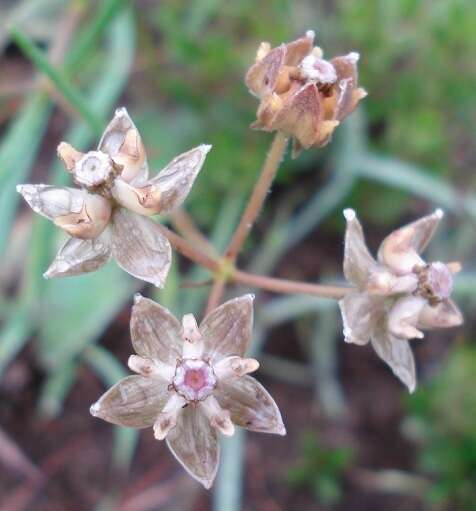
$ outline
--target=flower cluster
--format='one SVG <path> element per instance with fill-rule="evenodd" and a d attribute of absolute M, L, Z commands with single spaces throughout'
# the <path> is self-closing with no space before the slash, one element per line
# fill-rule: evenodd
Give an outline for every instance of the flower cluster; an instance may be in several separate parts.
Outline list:
<path fill-rule="evenodd" d="M 360 55 L 354 52 L 328 60 L 323 59 L 323 53 L 320 47 L 314 47 L 314 31 L 308 31 L 304 37 L 272 49 L 269 43 L 262 43 L 258 50 L 255 63 L 248 71 L 245 81 L 251 93 L 260 99 L 256 121 L 251 127 L 268 131 L 278 130 L 293 138 L 293 155 L 296 156 L 302 148 L 325 145 L 329 141 L 336 126 L 355 109 L 360 100 L 367 95 L 364 89 L 358 87 L 357 63 Z"/>
<path fill-rule="evenodd" d="M 171 263 L 171 246 L 156 223 L 147 217 L 160 213 L 168 213 L 181 205 L 190 191 L 211 146 L 201 145 L 175 158 L 155 177 L 148 179 L 148 165 L 144 147 L 140 135 L 125 108 L 120 108 L 102 135 L 97 150 L 83 154 L 63 141 L 58 147 L 58 154 L 78 188 L 25 184 L 16 188 L 35 212 L 47 217 L 71 236 L 60 249 L 55 259 L 45 274 L 46 278 L 75 275 L 94 271 L 108 262 L 113 254 L 119 266 L 132 275 L 160 287 L 164 285 Z"/>
<path fill-rule="evenodd" d="M 282 435 L 286 433 L 280 413 L 273 399 L 260 383 L 248 375 L 260 366 L 255 359 L 243 358 L 251 341 L 253 317 L 253 295 L 247 295 L 228 301 L 208 314 L 198 327 L 192 314 L 184 315 L 181 324 L 166 308 L 137 294 L 131 318 L 132 343 L 136 354 L 129 357 L 129 367 L 139 374 L 124 378 L 102 396 L 91 408 L 91 414 L 118 425 L 139 428 L 153 427 L 155 437 L 160 440 L 166 439 L 169 448 L 188 473 L 209 489 L 217 473 L 219 454 L 218 431 L 228 436 L 233 435 L 235 425 L 254 431 Z"/>
<path fill-rule="evenodd" d="M 343 212 L 347 221 L 344 258 L 344 273 L 348 281 L 357 288 L 339 302 L 344 325 L 344 335 L 346 342 L 364 345 L 370 341 L 376 352 L 391 368 L 396 376 L 412 391 L 416 388 L 415 363 L 408 339 L 424 337 L 422 330 L 452 327 L 463 323 L 462 313 L 450 298 L 453 287 L 453 274 L 460 270 L 460 263 L 425 262 L 420 255 L 425 249 L 444 214 L 440 209 L 433 213 L 394 231 L 383 240 L 378 251 L 378 261 L 373 258 L 366 245 L 361 225 L 353 210 L 348 209 Z"/>

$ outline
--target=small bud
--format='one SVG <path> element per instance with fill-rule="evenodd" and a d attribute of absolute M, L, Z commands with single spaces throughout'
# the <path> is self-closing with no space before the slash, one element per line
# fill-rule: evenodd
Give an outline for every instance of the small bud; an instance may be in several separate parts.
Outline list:
<path fill-rule="evenodd" d="M 57 148 L 57 153 L 60 159 L 62 160 L 65 167 L 69 172 L 72 172 L 76 164 L 78 163 L 85 154 L 78 151 L 70 144 L 65 142 L 61 142 Z"/>

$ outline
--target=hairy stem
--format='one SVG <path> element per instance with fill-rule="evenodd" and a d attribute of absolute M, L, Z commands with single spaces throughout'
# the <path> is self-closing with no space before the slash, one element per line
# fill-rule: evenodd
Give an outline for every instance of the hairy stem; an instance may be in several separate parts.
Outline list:
<path fill-rule="evenodd" d="M 225 256 L 232 261 L 234 261 L 247 237 L 257 218 L 268 193 L 270 187 L 274 179 L 285 152 L 288 140 L 286 136 L 278 131 L 275 136 L 269 152 L 263 166 L 258 180 L 256 183 L 248 203 L 237 228 L 225 252 Z"/>
<path fill-rule="evenodd" d="M 352 287 L 342 286 L 332 286 L 308 283 L 275 278 L 257 275 L 238 270 L 233 273 L 233 282 L 278 293 L 289 294 L 304 294 L 319 297 L 338 300 L 342 298 L 352 291 Z"/>

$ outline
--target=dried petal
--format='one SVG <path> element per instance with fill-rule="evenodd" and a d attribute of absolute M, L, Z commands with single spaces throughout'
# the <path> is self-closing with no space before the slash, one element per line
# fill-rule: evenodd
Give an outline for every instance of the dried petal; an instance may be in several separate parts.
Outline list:
<path fill-rule="evenodd" d="M 177 359 L 181 358 L 182 352 L 182 337 L 181 339 L 182 328 L 180 322 L 165 308 L 155 302 L 140 295 L 136 294 L 134 298 L 134 305 L 132 309 L 130 327 L 133 347 L 136 353 L 142 357 L 155 361 L 160 361 L 170 366 L 175 367 Z"/>
<path fill-rule="evenodd" d="M 381 300 L 370 296 L 366 293 L 352 292 L 339 301 L 339 305 L 342 316 L 344 328 L 344 340 L 349 343 L 364 345 L 368 343 L 373 330 L 377 322 L 384 312 Z"/>
<path fill-rule="evenodd" d="M 418 318 L 417 326 L 420 328 L 429 330 L 439 328 L 447 328 L 459 326 L 464 322 L 463 316 L 457 305 L 451 300 L 445 300 L 434 306 L 427 304 L 423 307 Z"/>
<path fill-rule="evenodd" d="M 194 182 L 203 165 L 207 154 L 211 150 L 211 145 L 202 144 L 176 157 L 155 177 L 150 180 L 147 184 L 157 188 L 160 193 L 160 200 L 158 206 L 158 212 L 162 213 L 166 213 L 178 208 L 183 202 L 189 193 Z"/>
<path fill-rule="evenodd" d="M 112 219 L 113 231 L 112 245 L 113 253 L 119 266 L 136 278 L 149 282 L 159 287 L 163 287 L 171 264 L 171 247 L 166 237 L 162 234 L 158 225 L 150 219 L 121 208 L 114 210 Z"/>
<path fill-rule="evenodd" d="M 388 329 L 390 333 L 396 337 L 403 339 L 422 338 L 424 337 L 423 332 L 419 331 L 416 327 L 421 310 L 428 303 L 425 299 L 418 296 L 409 295 L 398 298 L 388 313 Z"/>
<path fill-rule="evenodd" d="M 115 163 L 124 167 L 120 177 L 125 181 L 139 184 L 147 179 L 148 173 L 148 166 L 144 147 L 139 132 L 133 122 L 125 108 L 120 108 L 116 110 L 114 117 L 106 128 L 99 143 L 98 149 L 107 154 L 115 161 Z"/>
<path fill-rule="evenodd" d="M 243 356 L 247 349 L 251 340 L 253 320 L 253 305 L 254 295 L 248 294 L 228 301 L 212 311 L 207 315 L 200 325 L 200 329 L 205 345 L 205 353 L 213 359 L 217 360 L 230 355 L 234 355 Z"/>
<path fill-rule="evenodd" d="M 209 489 L 212 485 L 217 472 L 219 459 L 219 446 L 216 430 L 210 425 L 209 421 L 202 411 L 200 406 L 188 405 L 180 414 L 178 418 L 176 427 L 171 430 L 166 438 L 167 443 L 170 449 L 176 458 L 188 473 L 206 488 Z"/>
<path fill-rule="evenodd" d="M 371 273 L 377 270 L 377 263 L 371 255 L 366 245 L 362 227 L 353 209 L 345 209 L 344 214 L 347 223 L 345 237 L 344 260 L 344 272 L 345 276 L 348 281 L 362 289 L 366 286 L 368 280 Z"/>
<path fill-rule="evenodd" d="M 394 231 L 384 239 L 379 249 L 378 256 L 379 261 L 389 267 L 399 275 L 403 275 L 412 272 L 415 266 L 422 266 L 425 264 L 419 255 L 423 252 L 431 239 L 443 216 L 443 211 L 440 208 L 433 213 Z"/>
<path fill-rule="evenodd" d="M 109 231 L 104 231 L 101 236 L 95 239 L 85 240 L 74 238 L 70 238 L 60 249 L 57 254 L 55 259 L 44 274 L 45 278 L 61 277 L 78 275 L 95 271 L 104 265 L 110 260 L 111 254 L 110 235 Z"/>
<path fill-rule="evenodd" d="M 132 375 L 121 380 L 104 394 L 96 403 L 91 406 L 90 412 L 94 416 L 118 425 L 139 428 L 152 427 L 159 413 L 163 408 L 171 395 L 167 388 L 167 384 L 159 378 Z"/>
<path fill-rule="evenodd" d="M 383 322 L 374 331 L 372 337 L 372 344 L 376 352 L 383 361 L 387 363 L 394 373 L 408 388 L 411 393 L 416 389 L 416 375 L 414 358 L 408 341 L 404 339 L 399 339 L 388 332 Z"/>
<path fill-rule="evenodd" d="M 252 431 L 282 435 L 286 434 L 281 415 L 275 401 L 261 384 L 251 376 L 244 376 L 228 379 L 220 382 L 214 394 L 222 408 L 229 411 L 231 416 L 231 420 L 237 425 Z"/>

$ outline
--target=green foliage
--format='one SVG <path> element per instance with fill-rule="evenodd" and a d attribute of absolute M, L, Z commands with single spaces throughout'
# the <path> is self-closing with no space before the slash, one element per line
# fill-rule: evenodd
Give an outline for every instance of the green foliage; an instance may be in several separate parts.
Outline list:
<path fill-rule="evenodd" d="M 445 366 L 430 385 L 420 390 L 409 399 L 409 408 L 416 421 L 422 436 L 423 444 L 419 459 L 422 470 L 433 476 L 433 484 L 428 496 L 431 501 L 451 505 L 459 511 L 473 511 L 476 498 L 476 394 L 472 389 L 476 368 L 476 348 L 472 346 L 464 346 L 454 350 Z"/>
<path fill-rule="evenodd" d="M 295 465 L 289 469 L 286 478 L 289 485 L 296 488 L 303 488 L 311 491 L 316 499 L 323 504 L 333 504 L 338 502 L 342 496 L 342 480 L 353 459 L 353 451 L 347 448 L 331 448 L 319 443 L 314 433 L 308 432 L 302 436 L 300 444 L 300 453 Z"/>

